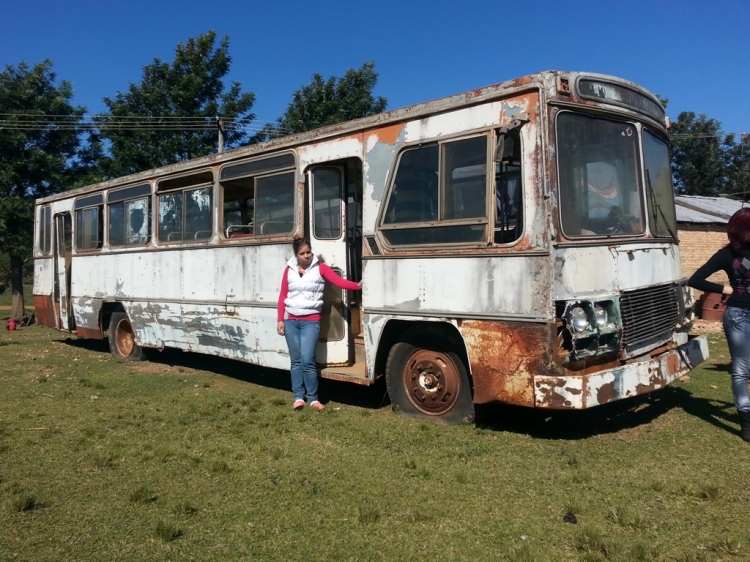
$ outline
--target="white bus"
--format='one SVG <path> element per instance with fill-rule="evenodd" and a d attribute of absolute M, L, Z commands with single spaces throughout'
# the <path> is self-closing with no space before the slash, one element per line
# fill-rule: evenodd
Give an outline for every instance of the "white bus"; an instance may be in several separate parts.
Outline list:
<path fill-rule="evenodd" d="M 709 357 L 706 338 L 690 336 L 695 302 L 682 274 L 676 227 L 665 111 L 655 96 L 632 82 L 599 74 L 548 71 L 365 118 L 123 177 L 36 201 L 34 297 L 37 318 L 43 324 L 87 338 L 108 338 L 113 355 L 124 360 L 142 360 L 145 349 L 177 348 L 280 369 L 290 368 L 285 340 L 276 334 L 276 306 L 282 272 L 297 234 L 311 239 L 313 250 L 345 278 L 365 281 L 362 293 L 327 288 L 317 357 L 322 377 L 368 385 L 384 376 L 394 409 L 407 415 L 445 422 L 471 422 L 475 404 L 501 402 L 540 408 L 582 409 L 662 388 Z"/>

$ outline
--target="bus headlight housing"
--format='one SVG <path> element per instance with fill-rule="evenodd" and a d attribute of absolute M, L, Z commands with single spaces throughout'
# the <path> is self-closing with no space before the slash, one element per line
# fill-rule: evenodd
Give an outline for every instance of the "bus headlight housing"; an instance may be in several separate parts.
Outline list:
<path fill-rule="evenodd" d="M 601 329 L 605 327 L 608 321 L 608 316 L 607 312 L 605 308 L 599 304 L 596 304 L 594 308 L 594 312 L 597 328 Z"/>
<path fill-rule="evenodd" d="M 586 311 L 581 306 L 577 306 L 570 309 L 569 314 L 570 322 L 573 329 L 578 333 L 583 333 L 591 329 L 591 325 Z"/>
<path fill-rule="evenodd" d="M 588 301 L 584 300 L 563 302 L 558 302 L 558 317 L 561 321 L 561 341 L 562 347 L 571 351 L 565 361 L 578 361 L 591 357 L 619 352 L 622 333 L 622 327 L 619 310 L 619 301 L 617 296 L 595 301 Z"/>

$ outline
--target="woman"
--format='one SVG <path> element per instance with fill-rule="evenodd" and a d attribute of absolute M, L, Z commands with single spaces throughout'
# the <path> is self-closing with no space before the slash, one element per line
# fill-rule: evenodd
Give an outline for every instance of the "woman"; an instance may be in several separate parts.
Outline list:
<path fill-rule="evenodd" d="M 278 302 L 277 329 L 278 335 L 285 335 L 291 360 L 291 376 L 294 399 L 293 408 L 299 411 L 304 405 L 305 393 L 311 407 L 320 410 L 326 408 L 318 400 L 318 385 L 315 358 L 315 349 L 318 339 L 325 282 L 329 281 L 339 288 L 350 290 L 360 290 L 363 282 L 356 283 L 342 279 L 312 253 L 310 242 L 302 238 L 294 239 L 293 247 L 295 256 L 289 260 L 283 274 Z"/>
<path fill-rule="evenodd" d="M 728 245 L 717 252 L 700 268 L 692 276 L 689 281 L 690 286 L 703 291 L 718 293 L 728 296 L 726 309 L 723 320 L 723 325 L 730 352 L 732 365 L 731 370 L 732 388 L 735 405 L 739 413 L 742 440 L 750 442 L 750 397 L 748 391 L 748 383 L 750 379 L 750 208 L 742 208 L 731 217 L 727 225 Z M 721 285 L 705 280 L 711 275 L 720 270 L 725 271 L 729 279 L 729 285 Z"/>

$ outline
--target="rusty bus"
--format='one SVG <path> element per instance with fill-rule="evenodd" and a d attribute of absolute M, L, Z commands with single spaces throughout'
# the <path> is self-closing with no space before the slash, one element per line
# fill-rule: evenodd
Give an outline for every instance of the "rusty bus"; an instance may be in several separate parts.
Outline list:
<path fill-rule="evenodd" d="M 364 291 L 350 294 L 328 287 L 317 355 L 322 377 L 368 385 L 384 376 L 395 411 L 444 423 L 472 421 L 475 404 L 498 402 L 553 409 L 582 409 L 660 389 L 708 357 L 707 339 L 690 335 L 695 300 L 682 275 L 676 227 L 665 112 L 655 96 L 632 82 L 600 74 L 548 71 L 425 103 L 127 176 L 36 201 L 34 299 L 39 322 L 87 338 L 108 338 L 113 355 L 125 360 L 143 359 L 143 349 L 173 347 L 285 370 L 290 364 L 284 340 L 276 334 L 276 304 L 282 270 L 295 235 L 306 235 L 331 267 L 352 280 L 364 279 Z"/>

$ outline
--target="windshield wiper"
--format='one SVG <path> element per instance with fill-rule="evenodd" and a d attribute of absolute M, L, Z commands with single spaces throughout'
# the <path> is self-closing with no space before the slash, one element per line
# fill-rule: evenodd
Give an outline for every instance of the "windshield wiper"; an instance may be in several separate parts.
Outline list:
<path fill-rule="evenodd" d="M 673 240 L 676 244 L 680 244 L 677 237 L 672 230 L 666 217 L 661 209 L 661 206 L 658 204 L 656 196 L 651 183 L 649 170 L 646 170 L 646 179 L 647 187 L 649 191 L 652 201 L 652 205 L 654 209 L 654 217 L 655 223 L 658 222 L 658 216 L 656 213 L 657 209 L 661 216 L 667 229 Z"/>

